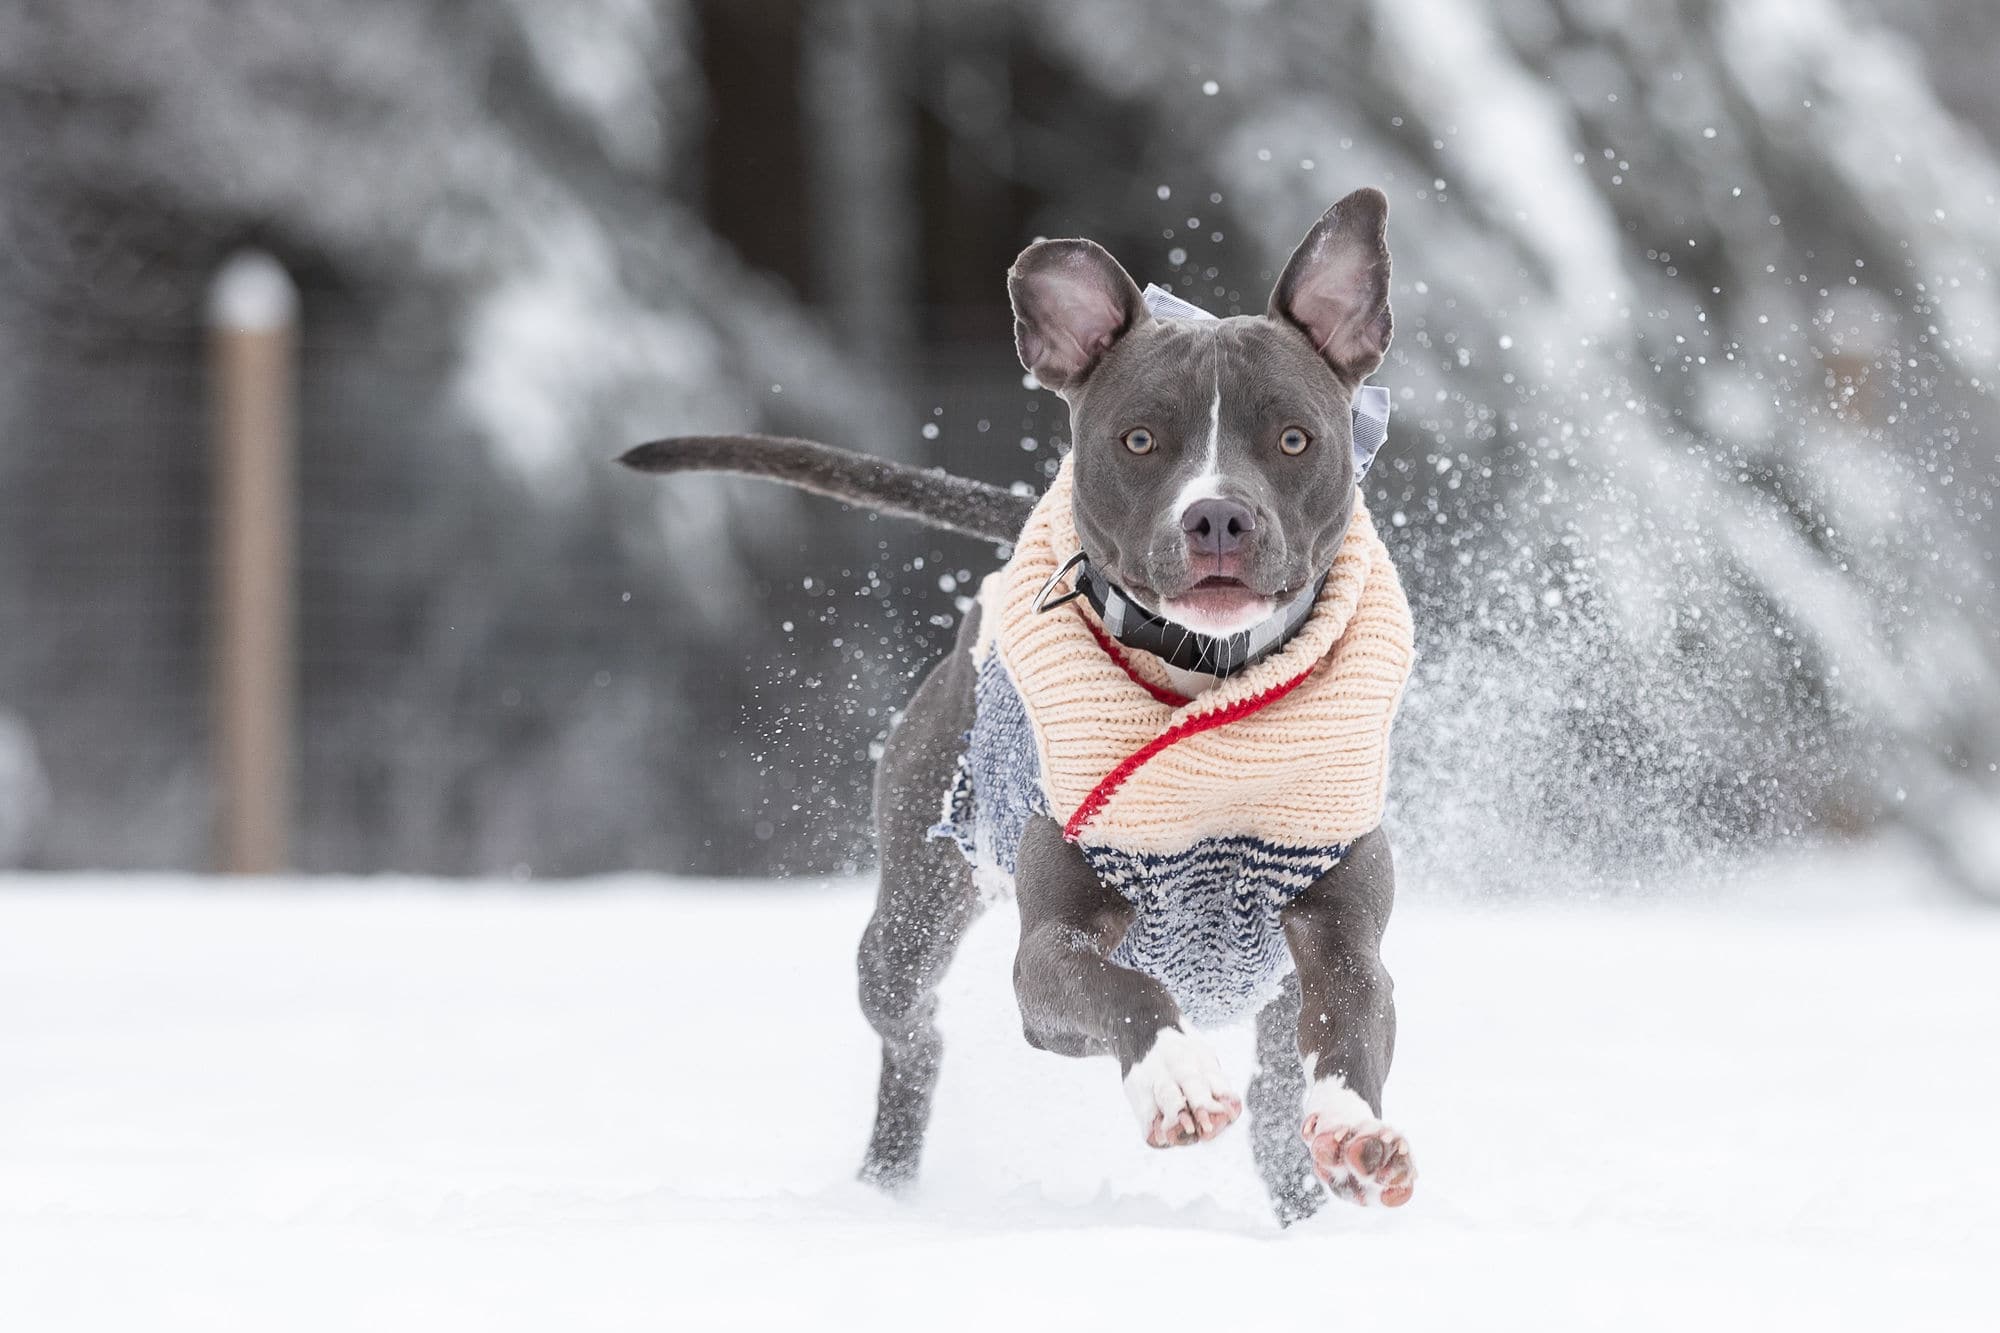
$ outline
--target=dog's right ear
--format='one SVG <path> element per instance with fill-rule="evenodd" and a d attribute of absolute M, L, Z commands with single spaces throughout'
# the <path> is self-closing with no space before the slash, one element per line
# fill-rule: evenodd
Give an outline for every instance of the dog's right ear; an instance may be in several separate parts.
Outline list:
<path fill-rule="evenodd" d="M 1082 382 L 1107 349 L 1138 324 L 1150 318 L 1137 285 L 1107 251 L 1087 239 L 1038 241 L 1019 256 L 1009 273 L 1008 289 L 1015 317 L 1015 339 L 1022 364 L 1042 386 L 1063 394 Z"/>
<path fill-rule="evenodd" d="M 1379 190 L 1363 187 L 1331 206 L 1294 252 L 1271 295 L 1268 316 L 1290 322 L 1304 332 L 1333 370 L 1351 385 L 1358 385 L 1382 364 L 1394 329 L 1390 303 L 1391 261 L 1385 238 L 1387 200 Z"/>

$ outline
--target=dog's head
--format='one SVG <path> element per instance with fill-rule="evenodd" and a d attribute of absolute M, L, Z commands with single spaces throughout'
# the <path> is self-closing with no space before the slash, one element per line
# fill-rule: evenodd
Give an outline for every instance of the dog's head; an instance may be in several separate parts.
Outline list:
<path fill-rule="evenodd" d="M 1385 197 L 1363 188 L 1332 205 L 1293 253 L 1262 315 L 1213 320 L 1154 319 L 1130 276 L 1103 248 L 1087 240 L 1043 240 L 1024 251 L 1008 275 L 1017 346 L 1024 366 L 1071 407 L 1074 524 L 1092 564 L 1152 610 L 1202 633 L 1226 636 L 1255 624 L 1330 568 L 1352 518 L 1355 489 L 1351 402 L 1361 382 L 1380 365 L 1391 338 Z"/>

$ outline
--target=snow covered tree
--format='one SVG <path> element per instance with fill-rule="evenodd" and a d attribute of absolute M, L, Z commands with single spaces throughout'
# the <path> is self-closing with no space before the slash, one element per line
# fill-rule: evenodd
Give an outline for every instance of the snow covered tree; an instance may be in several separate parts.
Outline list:
<path fill-rule="evenodd" d="M 1908 828 L 1971 888 L 1996 800 L 1995 410 L 2000 15 L 1982 4 L 1872 0 L 1363 0 L 1339 7 L 1296 0 L 879 0 L 297 5 L 0 3 L 0 174 L 9 247 L 0 260 L 1 485 L 0 696 L 29 718 L 58 793 L 47 856 L 128 863 L 198 860 L 200 563 L 199 365 L 194 310 L 214 260 L 247 239 L 282 254 L 306 287 L 306 853 L 312 865 L 448 869 L 832 866 L 864 856 L 866 749 L 948 629 L 987 553 L 739 484 L 639 484 L 603 465 L 626 442 L 701 427 L 775 426 L 1009 481 L 1039 479 L 1056 457 L 1060 405 L 1022 388 L 1007 343 L 1003 266 L 1034 235 L 1086 233 L 1210 310 L 1258 312 L 1278 262 L 1324 204 L 1363 182 L 1388 191 L 1397 268 L 1392 443 L 1368 485 L 1416 601 L 1423 657 L 1398 738 L 1397 819 L 1416 879 L 1468 889 L 1651 876 L 1709 852 L 1822 831 Z"/>

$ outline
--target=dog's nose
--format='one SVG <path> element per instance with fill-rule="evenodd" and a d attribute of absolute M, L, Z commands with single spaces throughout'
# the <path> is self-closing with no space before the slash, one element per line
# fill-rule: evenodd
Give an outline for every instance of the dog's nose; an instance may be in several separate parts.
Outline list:
<path fill-rule="evenodd" d="M 1206 498 L 1190 504 L 1183 513 L 1181 523 L 1192 551 L 1198 554 L 1225 555 L 1234 553 L 1240 548 L 1244 534 L 1254 529 L 1255 519 L 1251 508 L 1237 501 L 1221 498 Z"/>

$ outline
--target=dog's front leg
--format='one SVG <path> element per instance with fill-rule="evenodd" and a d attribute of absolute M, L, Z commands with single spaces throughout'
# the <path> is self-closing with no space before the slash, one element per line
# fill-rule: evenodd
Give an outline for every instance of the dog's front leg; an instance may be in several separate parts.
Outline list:
<path fill-rule="evenodd" d="M 1380 959 L 1380 944 L 1394 899 L 1393 863 L 1387 837 L 1379 828 L 1356 841 L 1342 861 L 1283 910 L 1282 923 L 1300 982 L 1299 1048 L 1310 1080 L 1300 1126 L 1319 1176 L 1335 1194 L 1357 1203 L 1379 1202 L 1392 1207 L 1409 1201 L 1416 1181 L 1414 1158 L 1404 1137 L 1381 1120 L 1382 1092 L 1394 1051 L 1395 1019 L 1392 982 Z"/>
<path fill-rule="evenodd" d="M 1026 1037 L 1032 1045 L 1066 1056 L 1112 1053 L 1119 1061 L 1126 1094 L 1148 1143 L 1162 1149 L 1211 1139 L 1241 1115 L 1242 1102 L 1227 1085 L 1211 1046 L 1201 1037 L 1184 1029 L 1175 999 L 1157 980 L 1108 960 L 1133 918 L 1133 907 L 1101 883 L 1078 849 L 1066 841 L 1051 818 L 1031 818 L 1018 851 L 1016 881 L 1022 931 L 1013 974 Z"/>

